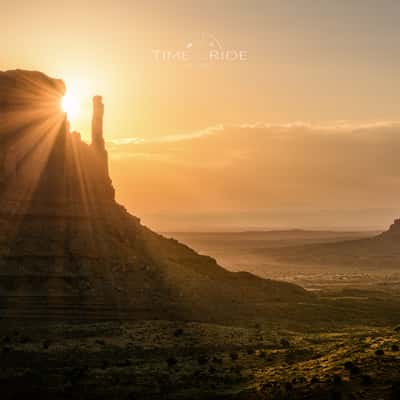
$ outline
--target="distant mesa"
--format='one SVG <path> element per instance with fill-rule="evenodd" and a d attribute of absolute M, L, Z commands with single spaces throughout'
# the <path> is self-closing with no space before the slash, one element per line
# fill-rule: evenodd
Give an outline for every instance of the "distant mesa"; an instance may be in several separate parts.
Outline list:
<path fill-rule="evenodd" d="M 381 239 L 389 239 L 398 240 L 398 244 L 400 245 L 400 219 L 396 219 L 391 226 L 390 226 L 388 231 L 382 233 L 380 236 Z"/>
<path fill-rule="evenodd" d="M 355 267 L 359 270 L 366 269 L 373 269 L 383 271 L 398 271 L 400 263 L 400 219 L 396 219 L 387 231 L 370 237 L 358 239 L 335 241 L 337 242 L 313 244 L 298 246 L 292 246 L 268 251 L 268 255 L 272 258 L 273 262 L 283 263 L 287 265 L 293 265 L 297 267 L 303 265 L 338 268 L 343 267 Z"/>
<path fill-rule="evenodd" d="M 79 133 L 70 132 L 66 114 L 61 111 L 60 102 L 66 88 L 61 80 L 53 79 L 39 72 L 18 70 L 0 72 L 0 310 L 3 320 L 62 320 L 66 319 L 81 320 L 127 318 L 173 318 L 201 320 L 247 318 L 270 312 L 272 305 L 283 302 L 305 302 L 315 299 L 313 295 L 293 284 L 262 279 L 248 273 L 231 273 L 222 268 L 210 257 L 202 256 L 173 239 L 167 239 L 142 226 L 138 218 L 129 214 L 123 207 L 115 202 L 115 195 L 108 169 L 108 158 L 103 136 L 103 120 L 104 106 L 100 95 L 93 98 L 92 140 L 90 145 L 82 141 Z"/>

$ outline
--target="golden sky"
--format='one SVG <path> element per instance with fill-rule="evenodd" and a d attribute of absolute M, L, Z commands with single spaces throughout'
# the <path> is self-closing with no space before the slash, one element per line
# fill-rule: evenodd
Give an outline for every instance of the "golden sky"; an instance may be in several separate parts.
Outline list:
<path fill-rule="evenodd" d="M 343 220 L 339 226 L 375 226 L 396 212 L 398 178 L 395 158 L 376 159 L 375 148 L 385 148 L 389 154 L 397 153 L 397 142 L 400 95 L 397 84 L 400 59 L 398 48 L 400 3 L 395 1 L 349 0 L 280 0 L 216 0 L 80 1 L 56 2 L 49 0 L 1 0 L 0 69 L 36 69 L 65 80 L 69 91 L 80 104 L 80 110 L 71 126 L 88 139 L 90 132 L 91 96 L 103 94 L 106 109 L 104 130 L 111 154 L 111 168 L 119 199 L 158 229 L 257 226 L 286 226 L 291 224 L 320 226 L 333 225 L 336 219 L 326 217 L 333 209 Z M 246 54 L 241 60 L 204 62 L 211 46 L 222 54 L 227 51 Z M 370 209 L 384 211 L 368 221 L 354 211 L 359 208 L 371 217 Z M 159 59 L 155 52 L 176 55 L 174 60 Z M 309 209 L 321 211 L 325 217 L 310 217 Z M 190 55 L 189 60 L 175 59 L 183 51 Z M 289 131 L 288 137 L 277 139 L 282 129 Z M 366 130 L 368 135 L 356 136 L 352 133 Z"/>

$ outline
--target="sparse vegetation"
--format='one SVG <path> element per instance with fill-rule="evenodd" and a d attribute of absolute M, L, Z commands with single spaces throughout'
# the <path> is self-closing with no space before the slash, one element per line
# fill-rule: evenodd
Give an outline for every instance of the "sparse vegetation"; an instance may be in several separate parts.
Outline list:
<path fill-rule="evenodd" d="M 102 323 L 87 325 L 56 325 L 51 328 L 26 329 L 26 335 L 30 337 L 28 344 L 15 339 L 3 346 L 3 355 L 0 359 L 0 382 L 13 382 L 12 391 L 7 391 L 4 385 L 2 398 L 11 399 L 41 387 L 74 398 L 89 390 L 93 396 L 116 399 L 152 397 L 156 399 L 168 392 L 169 397 L 209 398 L 214 396 L 229 399 L 233 391 L 237 393 L 238 399 L 247 398 L 275 400 L 292 399 L 327 399 L 342 395 L 344 399 L 366 400 L 387 399 L 397 390 L 398 372 L 400 368 L 400 355 L 391 348 L 398 342 L 398 334 L 391 328 L 363 327 L 327 332 L 290 332 L 291 344 L 289 348 L 283 347 L 277 333 L 269 327 L 257 329 L 264 339 L 262 348 L 254 348 L 254 327 L 196 323 L 182 323 L 182 329 L 186 334 L 176 336 L 172 321 L 143 321 L 132 324 Z M 2 337 L 15 337 L 4 329 Z M 51 343 L 47 348 L 43 343 Z M 29 368 L 26 362 L 29 358 Z"/>

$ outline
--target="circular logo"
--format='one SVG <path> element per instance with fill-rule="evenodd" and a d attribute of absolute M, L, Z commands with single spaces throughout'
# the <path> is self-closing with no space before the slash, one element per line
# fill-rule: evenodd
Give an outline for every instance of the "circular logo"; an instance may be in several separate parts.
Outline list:
<path fill-rule="evenodd" d="M 188 57 L 191 63 L 195 64 L 194 63 L 202 65 L 208 65 L 214 56 L 218 54 L 222 53 L 223 49 L 221 44 L 213 35 L 203 32 L 198 35 L 191 40 L 186 44 L 186 52 L 188 52 Z"/>

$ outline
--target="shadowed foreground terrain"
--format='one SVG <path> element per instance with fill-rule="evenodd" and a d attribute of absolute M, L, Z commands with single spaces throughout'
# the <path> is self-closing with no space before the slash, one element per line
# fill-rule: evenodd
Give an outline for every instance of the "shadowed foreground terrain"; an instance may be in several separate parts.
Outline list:
<path fill-rule="evenodd" d="M 102 122 L 104 107 L 100 95 L 93 98 L 92 143 L 83 143 L 79 133 L 70 131 L 66 115 L 60 111 L 59 102 L 65 91 L 64 83 L 37 72 L 16 70 L 0 73 L 0 396 L 6 399 L 25 399 L 32 396 L 42 399 L 190 399 L 202 398 L 273 399 L 397 399 L 399 392 L 399 332 L 393 328 L 400 322 L 400 303 L 398 293 L 380 292 L 349 296 L 325 292 L 315 294 L 295 284 L 259 276 L 238 269 L 234 272 L 221 267 L 214 258 L 200 254 L 173 238 L 168 239 L 150 230 L 115 201 L 115 194 L 108 171 L 108 157 L 103 137 Z M 333 241 L 328 232 L 322 241 Z"/>
<path fill-rule="evenodd" d="M 201 323 L 184 323 L 161 321 L 140 321 L 135 323 L 102 323 L 86 325 L 60 325 L 4 329 L 1 336 L 0 381 L 3 399 L 25 398 L 33 395 L 43 399 L 83 398 L 88 399 L 214 399 L 371 399 L 398 399 L 400 395 L 400 352 L 400 329 L 356 326 L 338 331 L 323 329 L 305 333 L 281 328 L 272 329 L 267 322 L 248 326 L 231 326 Z"/>

